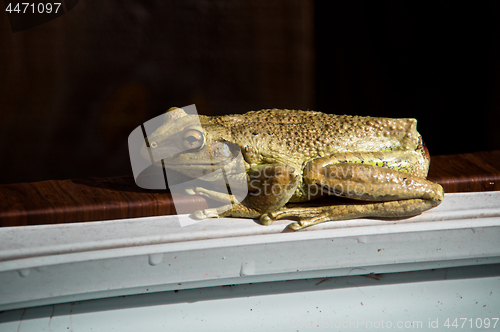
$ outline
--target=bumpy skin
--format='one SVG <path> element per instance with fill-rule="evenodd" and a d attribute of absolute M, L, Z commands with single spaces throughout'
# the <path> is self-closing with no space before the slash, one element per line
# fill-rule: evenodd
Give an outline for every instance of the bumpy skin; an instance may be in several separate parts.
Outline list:
<path fill-rule="evenodd" d="M 186 192 L 213 198 L 229 204 L 217 209 L 208 209 L 194 213 L 198 218 L 224 216 L 259 218 L 262 224 L 269 224 L 279 218 L 291 218 L 298 221 L 289 226 L 295 230 L 326 221 L 363 217 L 405 217 L 415 215 L 440 204 L 443 198 L 443 190 L 441 186 L 426 180 L 430 160 L 420 135 L 416 130 L 416 119 L 396 119 L 325 114 L 321 112 L 273 109 L 249 112 L 245 114 L 209 117 L 188 115 L 181 109 L 173 108 L 166 113 L 164 125 L 157 129 L 148 139 L 151 145 L 162 152 L 168 151 L 171 157 L 163 160 L 164 166 L 181 172 L 194 178 L 225 165 L 234 170 L 227 172 L 230 179 L 248 183 L 249 194 L 238 204 L 232 196 L 201 187 L 191 188 Z M 343 196 L 361 201 L 357 204 L 317 206 L 308 202 L 327 195 Z M 189 130 L 200 133 L 194 136 L 201 141 L 188 151 L 182 150 L 182 144 L 186 145 Z M 244 171 L 231 165 L 230 160 L 239 153 L 243 154 Z M 179 151 L 172 151 L 172 142 L 179 147 Z M 162 145 L 165 140 L 171 143 Z"/>

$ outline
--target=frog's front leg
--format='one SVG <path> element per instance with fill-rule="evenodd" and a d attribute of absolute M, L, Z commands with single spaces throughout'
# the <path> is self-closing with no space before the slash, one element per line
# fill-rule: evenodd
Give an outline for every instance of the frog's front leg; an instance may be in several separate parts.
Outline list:
<path fill-rule="evenodd" d="M 298 223 L 290 225 L 292 229 L 296 230 L 326 221 L 366 217 L 406 217 L 416 215 L 441 203 L 444 193 L 442 187 L 425 179 L 409 174 L 390 169 L 377 166 L 353 163 L 327 164 L 324 159 L 308 163 L 304 171 L 304 177 L 305 185 L 323 191 L 327 194 L 367 201 L 359 204 L 348 204 L 307 208 L 286 208 L 261 216 L 261 222 L 268 224 L 274 220 L 289 217 L 298 219 Z"/>
<path fill-rule="evenodd" d="M 266 213 L 276 211 L 283 207 L 294 193 L 298 186 L 298 175 L 293 167 L 282 165 L 264 165 L 257 168 L 250 169 L 247 174 L 248 176 L 248 195 L 237 205 L 234 201 L 230 204 L 215 208 L 198 211 L 193 215 L 198 218 L 215 217 L 224 217 L 228 216 L 235 217 L 256 218 Z M 208 195 L 208 190 L 203 192 Z M 210 197 L 210 195 L 205 196 Z"/>

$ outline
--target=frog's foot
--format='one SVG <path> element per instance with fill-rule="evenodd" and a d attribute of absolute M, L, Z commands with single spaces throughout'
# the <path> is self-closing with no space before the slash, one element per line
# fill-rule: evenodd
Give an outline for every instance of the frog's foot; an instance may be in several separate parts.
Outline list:
<path fill-rule="evenodd" d="M 205 197 L 216 200 L 217 201 L 228 204 L 234 204 L 239 203 L 239 202 L 236 196 L 222 192 L 211 190 L 201 187 L 188 187 L 184 189 L 185 193 L 189 195 L 196 195 Z"/>
<path fill-rule="evenodd" d="M 217 212 L 212 210 L 215 210 L 213 209 L 206 209 L 202 210 L 198 210 L 193 213 L 193 217 L 200 220 L 210 218 L 218 218 L 219 216 Z"/>
<path fill-rule="evenodd" d="M 384 217 L 388 218 L 399 217 L 409 217 L 419 214 L 433 206 L 431 201 L 423 199 L 410 199 L 404 200 L 381 202 L 365 202 L 358 204 L 348 204 L 318 207 L 302 208 L 284 208 L 280 210 L 262 215 L 260 219 L 261 223 L 269 224 L 278 219 L 289 218 L 298 220 L 288 226 L 293 230 L 298 230 L 327 221 L 332 221 L 350 219 L 364 217 Z"/>
<path fill-rule="evenodd" d="M 268 225 L 272 224 L 275 220 L 287 218 L 294 219 L 298 221 L 289 225 L 290 229 L 297 230 L 320 222 L 313 222 L 324 213 L 321 213 L 328 207 L 318 208 L 305 208 L 284 208 L 275 212 L 271 212 L 261 215 L 259 220 L 262 225 Z"/>

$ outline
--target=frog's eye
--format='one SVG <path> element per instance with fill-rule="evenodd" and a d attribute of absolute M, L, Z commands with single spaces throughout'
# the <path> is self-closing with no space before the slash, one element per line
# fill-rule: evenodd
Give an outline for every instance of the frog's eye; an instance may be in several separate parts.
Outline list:
<path fill-rule="evenodd" d="M 182 138 L 184 147 L 191 150 L 194 149 L 199 149 L 203 146 L 204 142 L 204 138 L 203 133 L 195 129 L 190 129 L 183 133 Z"/>

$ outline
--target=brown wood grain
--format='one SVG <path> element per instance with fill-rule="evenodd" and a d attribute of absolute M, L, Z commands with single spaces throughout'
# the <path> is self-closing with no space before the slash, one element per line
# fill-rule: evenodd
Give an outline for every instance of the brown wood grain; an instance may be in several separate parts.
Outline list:
<path fill-rule="evenodd" d="M 30 183 L 0 185 L 0 226 L 16 226 L 106 220 L 176 214 L 171 194 L 165 191 L 156 191 L 144 190 L 136 186 L 132 177 L 117 177 L 104 179 L 92 178 L 80 180 L 47 181 Z M 188 211 L 202 209 L 207 207 L 206 201 L 202 197 L 184 195 L 180 201 L 181 207 Z"/>
<path fill-rule="evenodd" d="M 174 214 L 176 213 L 171 194 L 166 191 L 154 191 L 142 189 L 136 186 L 132 177 L 102 178 L 92 178 L 79 180 L 48 181 L 28 183 L 0 185 L 0 226 L 18 226 L 108 220 Z M 500 151 L 483 152 L 453 155 L 433 156 L 429 173 L 428 180 L 442 184 L 446 192 L 456 192 L 500 190 Z M 191 212 L 211 206 L 211 202 L 201 197 L 184 195 L 175 204 L 185 213 Z"/>
<path fill-rule="evenodd" d="M 491 151 L 463 154 L 432 156 L 428 179 L 431 181 L 441 184 L 446 192 L 466 192 L 489 191 L 495 191 L 500 190 L 500 151 Z"/>

